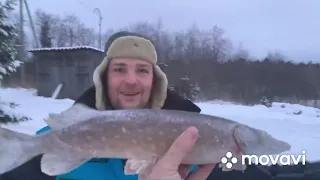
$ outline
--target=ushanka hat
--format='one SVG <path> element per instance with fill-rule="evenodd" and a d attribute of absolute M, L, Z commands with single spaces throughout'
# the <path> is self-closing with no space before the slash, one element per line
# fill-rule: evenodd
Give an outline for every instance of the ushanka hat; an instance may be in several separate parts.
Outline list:
<path fill-rule="evenodd" d="M 103 77 L 109 63 L 111 59 L 118 58 L 135 58 L 147 61 L 153 65 L 155 80 L 153 89 L 150 98 L 151 108 L 161 108 L 164 104 L 167 94 L 167 89 L 168 81 L 166 76 L 157 64 L 157 53 L 155 48 L 152 42 L 145 38 L 138 36 L 130 35 L 115 38 L 107 50 L 106 55 L 100 64 L 95 70 L 93 74 L 93 79 L 96 91 L 96 108 L 99 110 L 106 110 L 106 100 L 108 96 L 104 90 L 103 85 Z"/>

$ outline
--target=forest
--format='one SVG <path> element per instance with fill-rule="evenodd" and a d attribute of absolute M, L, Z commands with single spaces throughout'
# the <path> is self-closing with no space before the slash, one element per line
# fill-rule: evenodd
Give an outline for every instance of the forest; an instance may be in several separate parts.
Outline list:
<path fill-rule="evenodd" d="M 134 23 L 120 29 L 116 29 L 110 28 L 102 33 L 102 41 L 99 45 L 99 34 L 93 28 L 89 28 L 77 17 L 73 15 L 67 15 L 63 16 L 48 13 L 38 9 L 34 15 L 37 35 L 42 47 L 83 46 L 104 47 L 109 36 L 118 31 L 124 30 L 128 31 L 137 32 L 151 39 L 157 48 L 158 53 L 159 63 L 168 77 L 170 86 L 186 97 L 193 100 L 210 100 L 217 99 L 228 100 L 248 104 L 253 104 L 259 102 L 262 98 L 266 98 L 271 101 L 275 99 L 288 102 L 295 102 L 298 100 L 319 100 L 320 85 L 317 80 L 320 76 L 320 65 L 311 62 L 307 63 L 295 63 L 289 59 L 279 51 L 271 51 L 262 58 L 258 58 L 251 56 L 249 52 L 241 43 L 237 44 L 233 43 L 231 39 L 227 37 L 224 29 L 215 24 L 210 29 L 201 29 L 192 23 L 189 28 L 178 32 L 173 32 L 166 29 L 161 18 L 154 22 L 140 22 Z M 25 42 L 26 46 L 33 46 L 31 35 L 27 35 L 30 41 Z"/>

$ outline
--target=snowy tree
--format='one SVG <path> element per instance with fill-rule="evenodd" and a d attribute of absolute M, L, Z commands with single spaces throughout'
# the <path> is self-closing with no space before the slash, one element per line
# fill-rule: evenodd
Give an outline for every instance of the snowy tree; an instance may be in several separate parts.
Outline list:
<path fill-rule="evenodd" d="M 181 77 L 179 82 L 180 83 L 175 86 L 170 88 L 182 96 L 183 98 L 188 99 L 192 101 L 195 101 L 197 99 L 197 95 L 198 95 L 200 91 L 200 87 L 199 87 L 198 83 L 194 84 L 191 83 L 189 78 L 186 75 L 185 77 Z"/>
<path fill-rule="evenodd" d="M 14 25 L 9 17 L 10 12 L 14 10 L 12 7 L 15 1 L 11 0 L 8 0 L 4 3 L 0 1 L 0 82 L 4 75 L 9 75 L 14 72 L 21 62 L 17 60 L 15 60 L 17 55 L 17 51 L 15 48 L 15 44 L 17 37 L 17 33 Z M 0 96 L 0 124 L 13 123 L 22 122 L 20 121 L 30 120 L 30 118 L 19 115 L 13 109 L 18 106 L 18 105 L 13 102 L 8 102 L 1 100 Z"/>
<path fill-rule="evenodd" d="M 13 6 L 15 1 L 11 0 L 8 0 L 3 3 L 4 2 L 0 2 L 0 82 L 3 77 L 3 75 L 9 75 L 13 72 L 17 70 L 15 69 L 20 65 L 21 61 L 15 60 L 17 55 L 17 51 L 15 47 L 15 41 L 17 37 L 17 30 L 16 30 L 14 25 L 9 17 L 10 12 L 14 10 L 12 6 Z"/>
<path fill-rule="evenodd" d="M 3 100 L 0 99 L 0 124 L 14 123 L 18 123 L 24 121 L 31 120 L 31 118 L 25 116 L 20 114 L 17 114 L 15 110 L 16 107 L 19 106 L 19 105 L 13 102 L 7 102 Z"/>
<path fill-rule="evenodd" d="M 200 92 L 200 87 L 198 82 L 196 83 L 193 85 L 192 84 L 191 93 L 191 98 L 193 101 L 197 100 L 197 98 Z"/>
<path fill-rule="evenodd" d="M 246 60 L 250 59 L 248 50 L 244 48 L 243 44 L 241 43 L 240 42 L 238 47 L 232 55 L 231 59 L 229 60 L 233 60 L 246 59 Z"/>

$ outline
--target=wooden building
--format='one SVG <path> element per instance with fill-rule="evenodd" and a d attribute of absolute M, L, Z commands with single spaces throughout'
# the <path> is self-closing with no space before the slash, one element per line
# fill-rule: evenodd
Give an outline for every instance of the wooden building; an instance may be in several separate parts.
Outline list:
<path fill-rule="evenodd" d="M 58 97 L 59 98 L 66 98 L 75 99 L 89 87 L 93 85 L 93 78 L 92 78 L 94 69 L 99 65 L 102 60 L 104 55 L 103 51 L 92 47 L 84 46 L 80 46 L 78 47 L 62 47 L 46 48 L 32 49 L 28 51 L 32 53 L 32 61 L 35 67 L 35 74 L 34 83 L 35 87 L 38 91 L 38 95 L 48 97 L 50 97 L 58 84 L 63 83 L 63 87 Z"/>

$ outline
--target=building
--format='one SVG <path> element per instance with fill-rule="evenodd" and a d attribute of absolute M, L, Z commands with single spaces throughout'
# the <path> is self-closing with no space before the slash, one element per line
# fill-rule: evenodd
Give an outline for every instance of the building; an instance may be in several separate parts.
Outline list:
<path fill-rule="evenodd" d="M 93 85 L 93 79 L 92 81 L 93 72 L 97 65 L 102 61 L 104 54 L 102 50 L 97 49 L 93 47 L 85 46 L 80 46 L 76 47 L 64 47 L 44 48 L 32 49 L 27 52 L 32 53 L 32 63 L 34 67 L 35 71 L 33 72 L 34 78 L 28 78 L 35 82 L 28 82 L 28 84 L 33 84 L 38 91 L 38 95 L 47 97 L 51 96 L 58 84 L 62 83 L 63 87 L 58 97 L 56 98 L 66 98 L 75 99 L 89 87 Z"/>

